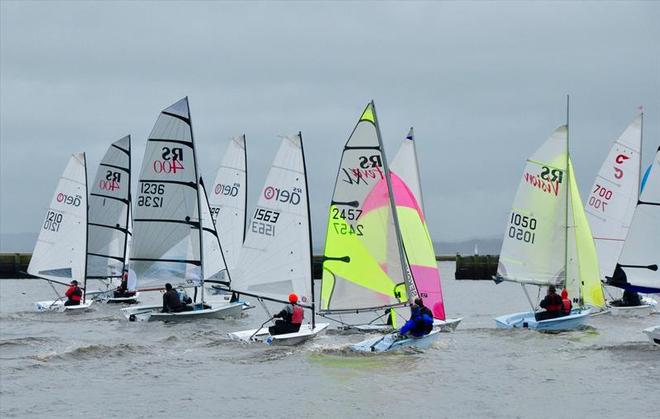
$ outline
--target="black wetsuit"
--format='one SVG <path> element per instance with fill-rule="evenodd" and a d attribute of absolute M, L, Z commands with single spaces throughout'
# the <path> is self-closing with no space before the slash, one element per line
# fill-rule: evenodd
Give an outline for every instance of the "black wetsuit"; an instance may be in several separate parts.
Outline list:
<path fill-rule="evenodd" d="M 167 313 L 169 312 L 174 313 L 186 311 L 191 311 L 194 309 L 192 307 L 182 303 L 177 292 L 174 289 L 166 291 L 163 295 L 163 303 L 162 312 Z"/>

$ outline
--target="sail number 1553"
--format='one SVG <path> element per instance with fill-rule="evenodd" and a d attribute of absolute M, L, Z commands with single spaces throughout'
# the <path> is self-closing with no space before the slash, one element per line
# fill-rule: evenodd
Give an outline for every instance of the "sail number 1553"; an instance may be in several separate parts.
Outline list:
<path fill-rule="evenodd" d="M 516 212 L 512 212 L 510 222 L 510 226 L 508 230 L 508 236 L 511 238 L 522 241 L 526 243 L 534 243 L 535 239 L 535 232 L 537 225 L 537 220 L 532 217 L 524 216 Z"/>

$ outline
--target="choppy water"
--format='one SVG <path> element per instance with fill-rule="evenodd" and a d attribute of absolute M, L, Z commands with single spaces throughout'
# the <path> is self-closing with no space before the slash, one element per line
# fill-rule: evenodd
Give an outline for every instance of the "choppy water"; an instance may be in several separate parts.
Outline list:
<path fill-rule="evenodd" d="M 390 354 L 352 354 L 345 347 L 366 337 L 326 335 L 297 348 L 276 348 L 228 341 L 225 333 L 258 326 L 266 317 L 259 307 L 251 311 L 248 317 L 231 321 L 207 320 L 186 324 L 130 323 L 124 320 L 115 306 L 97 304 L 95 312 L 83 314 L 33 313 L 32 302 L 54 297 L 46 282 L 35 280 L 0 280 L 0 416 L 4 418 L 41 416 L 74 418 L 107 417 L 250 417 L 457 417 L 526 418 L 556 416 L 614 418 L 655 415 L 660 397 L 660 350 L 651 346 L 641 329 L 660 323 L 660 314 L 640 319 L 623 319 L 605 315 L 592 318 L 588 330 L 551 335 L 528 331 L 495 330 L 493 316 L 528 309 L 520 286 L 482 281 L 454 281 L 454 263 L 441 263 L 448 316 L 465 318 L 456 332 L 444 334 L 431 350 Z M 158 301 L 161 295 L 152 293 L 148 300 Z"/>

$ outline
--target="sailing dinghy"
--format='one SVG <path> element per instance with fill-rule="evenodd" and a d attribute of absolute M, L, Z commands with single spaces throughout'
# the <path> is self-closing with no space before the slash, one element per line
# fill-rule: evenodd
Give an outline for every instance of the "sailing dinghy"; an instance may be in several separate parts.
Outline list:
<path fill-rule="evenodd" d="M 416 288 L 425 305 L 432 311 L 434 319 L 434 327 L 442 331 L 454 331 L 463 318 L 446 318 L 439 271 L 437 265 L 433 243 L 428 230 L 424 210 L 419 167 L 414 138 L 413 127 L 403 141 L 391 165 L 391 180 L 403 244 Z M 386 324 L 371 324 L 369 325 L 358 325 L 354 328 L 363 331 L 391 331 L 394 326 Z"/>
<path fill-rule="evenodd" d="M 288 294 L 295 293 L 299 296 L 298 305 L 311 311 L 311 322 L 302 324 L 298 332 L 271 336 L 267 327 L 230 333 L 232 339 L 244 341 L 261 341 L 268 344 L 288 346 L 300 344 L 324 332 L 328 324 L 315 322 L 315 302 L 312 273 L 311 228 L 307 179 L 302 136 L 298 135 L 283 138 L 268 175 L 249 225 L 236 269 L 232 274 L 232 289 L 238 293 L 258 298 L 272 321 L 272 317 L 263 301 L 269 301 L 288 304 Z"/>
<path fill-rule="evenodd" d="M 599 259 L 601 281 L 610 285 L 617 286 L 611 279 L 615 271 L 616 264 L 623 249 L 640 193 L 641 155 L 643 120 L 643 113 L 640 113 L 614 143 L 595 180 L 586 204 L 586 211 L 593 234 Z M 644 296 L 641 306 L 621 306 L 621 300 L 613 300 L 608 308 L 613 315 L 632 316 L 648 315 L 655 307 L 655 300 Z"/>
<path fill-rule="evenodd" d="M 122 309 L 124 315 L 130 320 L 145 320 L 178 321 L 191 319 L 237 317 L 241 314 L 243 304 L 224 302 L 207 304 L 204 297 L 204 280 L 214 276 L 225 267 L 221 249 L 202 182 L 199 176 L 189 106 L 187 96 L 161 112 L 149 137 L 139 178 L 138 195 L 135 201 L 134 220 L 134 232 L 131 250 L 130 266 L 137 275 L 139 289 L 162 290 L 167 282 L 178 288 L 195 287 L 195 299 L 192 311 L 173 313 L 161 313 L 162 305 L 140 306 Z M 198 289 L 202 298 L 197 302 Z"/>
<path fill-rule="evenodd" d="M 128 291 L 134 291 L 133 295 L 122 297 L 115 297 L 114 292 L 124 274 L 128 275 L 128 253 L 131 231 L 131 203 L 130 196 L 131 174 L 131 137 L 128 135 L 111 144 L 99 165 L 89 198 L 88 242 L 87 257 L 87 279 L 97 280 L 104 289 L 87 292 L 87 296 L 99 301 L 111 303 L 136 303 L 139 295 L 134 288 L 128 287 Z M 135 282 L 129 279 L 129 285 Z"/>
<path fill-rule="evenodd" d="M 35 302 L 36 311 L 54 311 L 79 312 L 88 310 L 94 301 L 86 299 L 87 243 L 87 219 L 88 215 L 87 200 L 87 178 L 85 153 L 78 153 L 72 155 L 59 181 L 39 234 L 28 268 L 28 274 L 47 280 L 55 292 L 59 295 L 52 283 L 68 286 L 70 281 L 76 280 L 82 286 L 83 294 L 80 306 L 64 306 L 66 297 L 60 296 L 57 300 Z"/>
<path fill-rule="evenodd" d="M 594 242 L 583 208 L 568 151 L 568 125 L 563 125 L 555 130 L 548 140 L 528 159 L 513 205 L 500 254 L 496 283 L 507 281 L 520 283 L 532 307 L 532 311 L 501 316 L 495 319 L 498 328 L 526 328 L 548 331 L 573 330 L 585 324 L 592 307 L 604 307 L 604 299 L 598 275 L 598 264 Z M 535 307 L 526 290 L 525 285 L 549 286 L 554 285 L 566 288 L 575 308 L 567 316 L 537 321 L 535 315 Z"/>
<path fill-rule="evenodd" d="M 621 288 L 636 292 L 647 293 L 660 293 L 660 239 L 660 179 L 660 148 L 658 148 L 648 179 L 636 205 L 631 224 L 613 276 L 609 278 L 609 283 Z"/>
<path fill-rule="evenodd" d="M 391 315 L 393 309 L 407 306 L 410 297 L 416 297 L 400 235 L 390 179 L 386 160 L 373 102 L 370 102 L 364 110 L 343 149 L 329 211 L 322 270 L 320 314 L 339 323 L 344 330 L 382 331 L 397 327 L 397 315 Z M 392 326 L 383 325 L 381 319 L 389 314 Z M 363 322 L 366 315 L 371 317 L 371 321 Z M 362 318 L 357 316 L 363 312 Z"/>

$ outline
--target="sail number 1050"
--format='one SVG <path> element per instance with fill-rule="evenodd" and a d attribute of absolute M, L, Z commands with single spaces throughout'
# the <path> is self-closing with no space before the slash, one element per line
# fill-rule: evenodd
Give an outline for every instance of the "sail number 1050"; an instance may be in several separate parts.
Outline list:
<path fill-rule="evenodd" d="M 514 239 L 533 244 L 535 240 L 535 232 L 537 225 L 537 220 L 532 217 L 524 216 L 515 212 L 512 212 L 510 222 L 510 226 L 508 230 L 508 236 Z"/>

